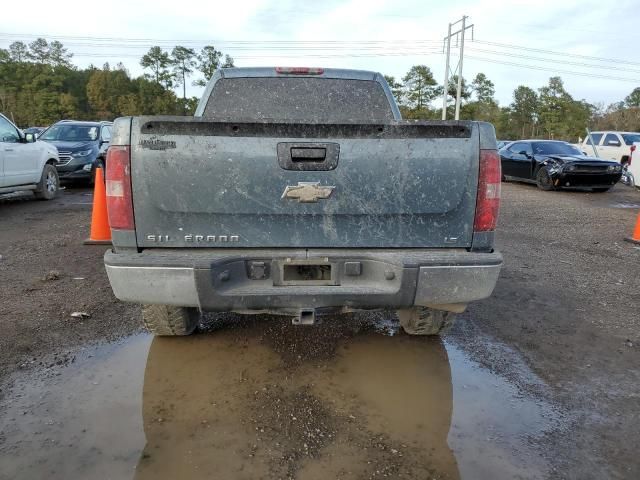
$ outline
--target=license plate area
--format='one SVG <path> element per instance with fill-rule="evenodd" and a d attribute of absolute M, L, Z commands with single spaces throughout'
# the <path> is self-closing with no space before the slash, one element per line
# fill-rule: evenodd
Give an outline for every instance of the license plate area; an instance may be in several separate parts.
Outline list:
<path fill-rule="evenodd" d="M 316 286 L 324 286 L 339 285 L 336 266 L 327 259 L 292 259 L 288 258 L 283 260 L 273 260 L 277 266 L 274 277 L 274 285 L 289 286 L 299 285 Z"/>

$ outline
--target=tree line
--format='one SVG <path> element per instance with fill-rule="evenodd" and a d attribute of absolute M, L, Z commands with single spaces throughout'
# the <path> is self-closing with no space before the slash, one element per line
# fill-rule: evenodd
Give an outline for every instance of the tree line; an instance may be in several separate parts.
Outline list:
<path fill-rule="evenodd" d="M 21 126 L 48 125 L 62 118 L 71 118 L 83 120 L 110 120 L 123 115 L 193 114 L 199 99 L 186 96 L 186 86 L 191 77 L 198 76 L 192 83 L 204 86 L 217 68 L 234 66 L 233 58 L 220 52 L 212 45 L 205 46 L 200 52 L 183 46 L 176 46 L 169 52 L 155 45 L 139 60 L 146 73 L 137 77 L 132 77 L 121 62 L 114 66 L 106 63 L 100 68 L 93 65 L 83 69 L 73 66 L 72 55 L 61 43 L 40 38 L 28 44 L 20 41 L 13 42 L 8 49 L 0 49 L 0 110 Z M 181 87 L 182 96 L 177 95 L 174 89 Z"/>
<path fill-rule="evenodd" d="M 133 78 L 121 63 L 114 66 L 106 63 L 100 68 L 92 65 L 83 69 L 73 66 L 72 55 L 62 43 L 40 38 L 28 44 L 20 41 L 12 43 L 8 49 L 0 49 L 0 111 L 12 117 L 20 125 L 47 125 L 63 118 L 106 120 L 125 115 L 178 114 L 193 114 L 198 101 L 197 97 L 187 97 L 186 88 L 189 81 L 194 85 L 205 86 L 217 68 L 234 66 L 234 59 L 209 44 L 199 51 L 183 46 L 176 46 L 169 51 L 155 45 L 139 60 L 145 74 Z M 502 139 L 533 138 L 550 138 L 575 141 L 584 134 L 585 128 L 640 131 L 640 87 L 636 88 L 623 100 L 606 106 L 572 98 L 559 75 L 551 77 L 547 84 L 536 89 L 522 85 L 514 90 L 510 105 L 501 106 L 495 98 L 495 84 L 483 73 L 478 73 L 470 82 L 462 78 L 460 119 L 487 120 L 495 125 L 498 138 Z M 405 119 L 441 119 L 442 99 L 445 88 L 436 81 L 430 68 L 425 65 L 415 65 L 400 79 L 385 75 Z M 447 118 L 453 118 L 458 79 L 454 76 L 446 87 Z"/>
<path fill-rule="evenodd" d="M 501 107 L 495 98 L 495 84 L 483 73 L 478 73 L 469 84 L 463 77 L 461 83 L 461 119 L 488 121 L 495 125 L 498 139 L 535 138 L 559 139 L 574 142 L 585 135 L 585 128 L 640 131 L 640 87 L 635 88 L 623 101 L 617 102 L 606 107 L 602 104 L 592 104 L 583 99 L 577 101 L 566 89 L 560 76 L 552 76 L 547 84 L 537 89 L 522 85 L 513 91 L 511 104 Z M 412 67 L 406 75 L 399 80 L 390 76 L 385 76 L 398 103 L 404 118 L 417 119 L 441 119 L 444 87 L 437 82 L 428 66 L 419 65 Z M 458 79 L 455 75 L 449 82 L 446 89 L 447 119 L 453 119 Z"/>

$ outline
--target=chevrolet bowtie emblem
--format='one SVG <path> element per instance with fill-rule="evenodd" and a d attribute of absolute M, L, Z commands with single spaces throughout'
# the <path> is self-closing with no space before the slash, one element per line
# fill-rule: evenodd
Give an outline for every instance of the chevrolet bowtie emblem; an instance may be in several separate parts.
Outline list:
<path fill-rule="evenodd" d="M 320 186 L 318 182 L 298 182 L 298 186 L 287 186 L 284 191 L 281 198 L 296 199 L 300 203 L 315 203 L 320 199 L 326 199 L 330 197 L 336 186 Z"/>

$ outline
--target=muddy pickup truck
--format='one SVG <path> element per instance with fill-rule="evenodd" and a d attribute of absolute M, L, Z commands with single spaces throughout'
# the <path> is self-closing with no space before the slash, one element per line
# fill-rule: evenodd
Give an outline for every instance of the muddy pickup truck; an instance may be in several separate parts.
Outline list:
<path fill-rule="evenodd" d="M 188 335 L 196 329 L 201 311 L 290 314 L 295 324 L 312 324 L 318 315 L 372 309 L 397 309 L 400 323 L 408 334 L 439 334 L 469 302 L 489 297 L 495 287 L 503 259 L 494 249 L 494 234 L 499 204 L 501 173 L 493 126 L 485 122 L 404 121 L 382 74 L 364 71 L 310 68 L 234 68 L 218 70 L 209 82 L 194 117 L 148 116 L 119 118 L 115 122 L 107 160 L 106 191 L 113 246 L 103 259 L 116 298 L 143 304 L 143 322 L 156 335 Z"/>

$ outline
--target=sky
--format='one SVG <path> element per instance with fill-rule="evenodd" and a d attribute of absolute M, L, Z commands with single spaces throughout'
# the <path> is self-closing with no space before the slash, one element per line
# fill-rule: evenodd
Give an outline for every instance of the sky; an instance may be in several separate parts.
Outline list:
<path fill-rule="evenodd" d="M 466 15 L 468 24 L 473 24 L 473 40 L 469 29 L 466 36 L 463 76 L 470 80 L 480 71 L 494 82 L 499 105 L 509 105 L 516 86 L 523 85 L 536 89 L 546 84 L 550 76 L 560 75 L 573 98 L 606 105 L 621 100 L 640 84 L 640 29 L 638 25 L 638 0 L 622 0 L 609 4 L 598 1 L 519 0 L 504 2 L 493 0 L 456 1 L 398 0 L 346 0 L 342 1 L 244 0 L 199 2 L 187 0 L 124 1 L 94 2 L 66 0 L 63 8 L 53 8 L 50 0 L 30 0 L 27 15 L 4 16 L 0 21 L 0 49 L 17 40 L 29 42 L 38 37 L 60 40 L 74 55 L 73 62 L 80 67 L 122 62 L 133 76 L 143 74 L 138 60 L 154 44 L 170 50 L 176 43 L 198 49 L 209 43 L 234 58 L 237 66 L 314 66 L 373 70 L 400 78 L 414 65 L 423 64 L 429 66 L 439 84 L 444 81 L 445 59 L 442 48 L 448 25 Z M 200 96 L 203 89 L 189 85 L 188 95 Z M 452 69 L 457 64 L 459 50 L 453 42 Z"/>

